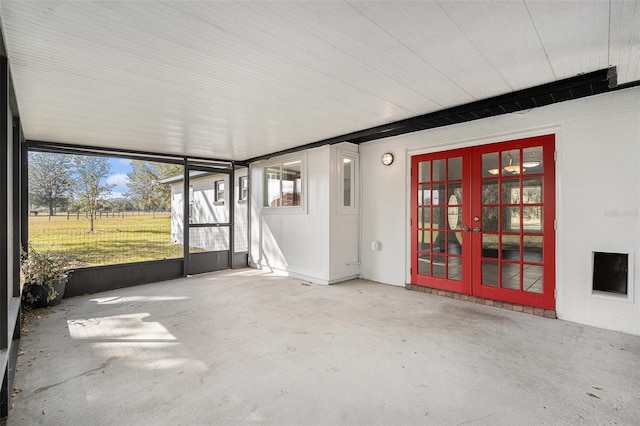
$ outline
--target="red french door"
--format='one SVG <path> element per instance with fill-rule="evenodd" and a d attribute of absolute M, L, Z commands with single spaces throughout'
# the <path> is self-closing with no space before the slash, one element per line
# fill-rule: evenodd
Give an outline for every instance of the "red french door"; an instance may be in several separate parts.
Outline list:
<path fill-rule="evenodd" d="M 411 224 L 412 230 L 412 283 L 497 300 L 555 310 L 555 188 L 554 135 L 549 135 L 412 157 L 412 170 Z"/>
<path fill-rule="evenodd" d="M 464 293 L 469 293 L 471 288 L 470 261 L 471 238 L 468 232 L 468 221 L 464 218 L 470 214 L 470 183 L 469 176 L 471 161 L 471 152 L 467 149 L 418 156 L 412 158 L 412 283 Z"/>

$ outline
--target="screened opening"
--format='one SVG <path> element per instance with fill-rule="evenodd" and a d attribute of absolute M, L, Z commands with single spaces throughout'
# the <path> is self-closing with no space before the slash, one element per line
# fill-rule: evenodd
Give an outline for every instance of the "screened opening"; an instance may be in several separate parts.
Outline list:
<path fill-rule="evenodd" d="M 593 252 L 593 290 L 595 291 L 625 295 L 628 295 L 628 254 L 599 252 Z"/>
<path fill-rule="evenodd" d="M 182 164 L 148 161 L 119 157 L 31 151 L 28 156 L 29 168 L 28 202 L 29 208 L 28 231 L 28 243 L 37 250 L 62 253 L 70 259 L 74 267 L 82 267 L 178 258 L 182 256 L 183 249 L 172 228 L 172 205 L 181 204 L 183 200 L 172 198 L 171 187 L 161 181 L 171 176 L 183 174 Z"/>

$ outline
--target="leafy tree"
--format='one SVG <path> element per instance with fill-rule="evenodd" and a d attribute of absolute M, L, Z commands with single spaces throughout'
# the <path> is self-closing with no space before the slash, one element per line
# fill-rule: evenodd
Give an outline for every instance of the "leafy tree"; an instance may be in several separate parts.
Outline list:
<path fill-rule="evenodd" d="M 111 193 L 111 189 L 115 186 L 101 183 L 110 173 L 111 168 L 107 158 L 103 157 L 77 155 L 72 157 L 72 161 L 76 178 L 76 193 L 85 208 L 87 214 L 88 224 L 88 232 L 94 232 L 94 221 L 99 204 L 105 197 Z"/>
<path fill-rule="evenodd" d="M 132 171 L 128 175 L 128 180 L 127 185 L 130 191 L 125 195 L 134 202 L 140 208 L 144 210 L 166 210 L 170 208 L 170 204 L 171 190 L 169 185 L 159 183 L 160 180 L 171 176 L 179 175 L 183 173 L 183 167 L 177 164 L 161 163 L 152 162 L 137 160 L 131 162 Z"/>
<path fill-rule="evenodd" d="M 71 195 L 73 185 L 70 167 L 70 159 L 68 155 L 56 153 L 38 152 L 30 152 L 29 157 L 29 190 L 30 202 L 36 205 L 48 207 L 49 212 L 49 216 L 52 216 L 56 207 L 66 206 Z"/>

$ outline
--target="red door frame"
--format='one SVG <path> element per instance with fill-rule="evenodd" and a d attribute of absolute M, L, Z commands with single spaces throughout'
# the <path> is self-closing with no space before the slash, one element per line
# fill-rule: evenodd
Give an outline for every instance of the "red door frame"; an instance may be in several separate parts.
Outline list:
<path fill-rule="evenodd" d="M 411 166 L 411 280 L 413 284 L 473 295 L 485 298 L 547 309 L 555 309 L 555 177 L 555 135 L 545 135 L 466 148 L 421 155 L 412 157 Z M 544 170 L 542 175 L 543 183 L 542 203 L 543 243 L 542 261 L 543 273 L 543 290 L 542 294 L 482 285 L 482 232 L 462 232 L 462 281 L 455 281 L 418 274 L 418 208 L 418 163 L 425 161 L 455 157 L 463 157 L 463 168 L 462 225 L 471 229 L 477 225 L 471 219 L 476 216 L 481 217 L 482 204 L 479 195 L 482 191 L 482 154 L 492 152 L 526 148 L 542 146 Z M 521 244 L 521 258 L 523 248 Z"/>

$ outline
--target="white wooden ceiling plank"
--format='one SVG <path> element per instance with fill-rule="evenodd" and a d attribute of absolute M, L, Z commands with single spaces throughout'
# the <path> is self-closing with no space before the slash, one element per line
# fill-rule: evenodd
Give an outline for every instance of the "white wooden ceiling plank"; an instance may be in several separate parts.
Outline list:
<path fill-rule="evenodd" d="M 608 48 L 609 2 L 587 0 L 578 2 L 548 2 L 526 1 L 526 5 L 554 71 L 557 80 L 608 67 Z"/>
<path fill-rule="evenodd" d="M 520 2 L 487 2 L 465 1 L 463 2 L 442 2 L 441 6 L 474 46 L 484 60 L 489 63 L 493 72 L 498 74 L 508 88 L 496 84 L 492 85 L 490 80 L 483 84 L 482 79 L 489 73 L 484 69 L 478 69 L 477 80 L 472 83 L 477 86 L 489 86 L 486 97 L 523 89 L 554 80 L 553 73 L 524 3 Z M 473 65 L 479 61 L 472 61 Z"/>
<path fill-rule="evenodd" d="M 475 14 L 474 19 L 461 25 L 454 21 L 444 7 L 435 2 L 415 2 L 403 4 L 403 7 L 389 7 L 388 3 L 374 2 L 357 2 L 354 6 L 408 49 L 446 78 L 476 99 L 482 99 L 510 91 L 509 87 L 489 61 L 485 59 L 475 45 L 473 39 L 467 35 L 469 25 L 479 26 L 483 31 L 491 31 L 482 25 L 485 16 Z"/>
<path fill-rule="evenodd" d="M 428 98 L 440 108 L 470 101 L 472 97 L 454 84 L 444 76 L 357 10 L 357 4 L 325 2 L 311 2 L 289 3 L 267 2 L 262 5 L 292 22 L 297 22 L 300 27 L 362 62 Z M 397 7 L 393 2 L 385 2 L 386 7 L 391 8 Z"/>
<path fill-rule="evenodd" d="M 91 67 L 85 60 L 83 64 L 84 68 L 82 74 L 88 76 L 94 76 L 102 82 L 105 78 L 104 74 L 111 68 L 113 73 L 112 77 L 122 83 L 127 77 L 127 73 L 118 72 L 117 64 L 122 63 L 122 58 L 110 53 L 114 52 L 121 55 L 123 48 L 118 46 L 126 46 L 125 40 L 120 41 L 115 37 L 105 42 L 95 42 L 83 50 L 88 53 L 100 49 L 100 53 L 90 56 L 96 63 Z M 175 76 L 180 76 L 182 80 L 188 79 L 192 82 L 199 80 L 194 76 L 189 75 L 190 69 L 203 70 L 211 70 L 208 75 L 216 74 L 216 79 L 220 79 L 225 70 L 220 67 L 220 60 L 213 61 L 209 64 L 201 62 L 195 67 L 181 67 L 170 61 L 166 61 L 166 56 L 151 49 L 141 49 L 131 52 L 131 57 L 144 65 L 144 53 L 153 52 L 162 60 L 162 64 L 149 63 L 148 66 L 141 66 L 137 69 L 150 70 L 161 69 L 167 76 L 172 78 L 173 82 L 165 82 L 164 84 L 176 84 Z M 233 80 L 242 81 L 242 86 L 234 87 L 232 82 L 224 81 L 215 90 L 217 94 L 219 90 L 229 90 L 242 92 L 237 96 L 242 97 L 251 96 L 254 92 L 264 97 L 264 92 L 277 89 L 278 85 L 272 81 L 264 81 L 264 70 L 260 73 L 253 71 L 253 67 L 247 66 L 252 72 L 247 75 L 237 68 L 228 74 L 233 75 Z M 143 84 L 149 85 L 157 75 L 147 72 L 139 78 L 145 81 L 136 81 L 134 85 Z M 340 93 L 342 88 L 322 91 L 318 88 L 319 84 L 309 84 L 317 91 L 316 95 L 322 96 L 326 93 Z M 291 86 L 288 81 L 284 89 L 280 89 L 280 94 L 287 90 L 291 91 L 293 96 L 298 96 L 299 89 Z M 322 107 L 327 111 L 335 111 L 339 105 L 326 103 Z M 196 61 L 204 56 L 195 53 L 192 58 L 183 58 L 186 64 L 192 63 L 191 59 Z M 372 114 L 378 111 L 364 110 L 360 112 L 362 117 L 370 118 Z M 306 101 L 304 104 L 320 106 L 323 100 Z M 359 110 L 359 105 L 354 105 L 348 111 L 354 114 Z M 143 47 L 148 44 L 157 43 L 157 39 L 153 39 L 148 43 L 140 43 Z M 206 87 L 198 87 L 198 92 L 206 93 Z M 304 76 L 309 73 L 298 72 L 294 74 Z M 369 98 L 360 105 L 369 105 Z M 183 91 L 184 86 L 179 86 L 177 92 Z M 229 56 L 223 52 L 218 56 L 223 57 Z M 252 86 L 253 76 L 258 78 Z M 104 47 L 109 44 L 112 51 Z M 73 70 L 67 71 L 73 76 Z M 115 34 L 122 34 L 116 30 Z M 193 86 L 192 83 L 187 87 Z M 129 16 L 134 14 L 125 14 Z"/>
<path fill-rule="evenodd" d="M 610 63 L 617 66 L 617 76 L 618 84 L 622 84 L 640 80 L 640 2 L 636 1 L 617 1 L 611 3 L 610 32 Z"/>
<path fill-rule="evenodd" d="M 319 134 L 325 137 L 335 136 L 335 129 L 327 123 L 335 122 L 334 118 L 325 117 L 303 111 L 283 115 L 279 110 L 267 111 L 260 105 L 250 105 L 240 111 L 226 110 L 224 119 L 215 121 L 208 119 L 212 115 L 206 106 L 199 108 L 195 103 L 189 108 L 176 108 L 184 117 L 176 121 L 186 128 L 201 125 L 211 126 L 213 130 L 225 130 L 252 127 L 246 125 L 245 120 L 261 124 L 265 122 L 287 123 L 286 130 L 277 136 L 279 144 L 291 139 L 290 143 L 300 142 L 292 137 L 301 138 L 309 134 Z M 108 101 L 109 88 L 102 92 L 90 91 L 81 87 L 75 89 L 84 92 L 88 92 L 84 102 L 80 102 L 75 97 L 72 104 L 38 104 L 37 113 L 46 116 L 46 111 L 51 111 L 56 117 L 73 116 L 80 122 L 91 123 L 91 134 L 108 133 L 114 128 L 130 125 L 132 130 L 139 131 L 146 121 L 156 127 L 163 127 L 163 122 L 158 120 L 158 116 L 166 115 L 166 111 L 145 108 L 145 104 L 131 105 L 126 109 L 119 108 Z M 55 86 L 44 81 L 42 87 L 35 86 L 31 89 L 40 96 L 42 90 L 50 91 L 48 98 L 64 100 L 66 91 L 75 90 L 72 88 Z M 103 119 L 109 124 L 102 128 L 98 126 Z M 29 134 L 29 138 L 40 139 L 39 135 Z M 95 102 L 95 99 L 105 99 L 105 102 Z M 88 143 L 85 137 L 80 143 Z M 58 118 L 50 121 L 56 123 Z M 153 137 L 158 137 L 154 132 Z M 209 143 L 205 140 L 200 142 Z"/>
<path fill-rule="evenodd" d="M 618 66 L 618 83 L 639 79 L 638 2 L 451 2 L 94 2 L 3 2 L 2 19 L 23 124 L 28 137 L 66 142 L 126 148 L 233 159 L 245 159 L 485 97 L 599 69 L 611 63 Z"/>
<path fill-rule="evenodd" d="M 264 52 L 267 51 L 296 63 L 315 70 L 330 79 L 338 80 L 349 86 L 370 94 L 386 104 L 392 104 L 416 114 L 437 107 L 429 99 L 362 62 L 313 34 L 308 32 L 295 21 L 291 21 L 266 7 L 264 3 L 241 3 L 242 8 L 236 11 L 237 15 L 225 15 L 225 19 L 218 20 L 215 25 L 233 35 L 244 39 Z M 350 97 L 352 90 L 343 92 Z M 295 38 L 290 36 L 296 34 Z"/>
<path fill-rule="evenodd" d="M 377 110 L 372 111 L 369 106 L 383 101 L 361 90 L 354 90 L 354 87 L 334 78 L 329 78 L 311 67 L 305 66 L 280 55 L 274 55 L 257 46 L 255 41 L 238 37 L 220 30 L 217 26 L 210 30 L 211 25 L 207 20 L 203 20 L 198 16 L 186 15 L 176 10 L 176 15 L 172 16 L 172 21 L 180 27 L 189 24 L 191 28 L 204 27 L 195 33 L 217 34 L 209 43 L 203 43 L 199 36 L 189 46 L 194 48 L 201 46 L 214 45 L 216 49 L 215 56 L 209 55 L 215 63 L 222 63 L 224 67 L 215 71 L 224 73 L 226 66 L 232 70 L 229 74 L 246 85 L 247 77 L 238 71 L 254 73 L 257 84 L 268 89 L 272 87 L 283 93 L 290 93 L 292 97 L 299 98 L 307 93 L 322 98 L 328 97 L 343 104 L 351 105 L 352 112 L 362 110 L 365 115 L 369 116 L 372 112 L 377 114 Z M 399 114 L 404 116 L 413 113 L 400 107 L 394 108 Z M 196 58 L 208 54 L 204 51 L 197 51 Z M 335 110 L 335 105 L 329 105 L 326 110 L 331 111 Z M 232 43 L 228 45 L 222 42 L 230 39 Z M 189 37 L 184 35 L 183 40 L 189 41 Z M 234 58 L 230 62 L 224 58 Z M 186 64 L 193 63 L 187 59 Z M 203 66 L 196 66 L 198 70 Z"/>

